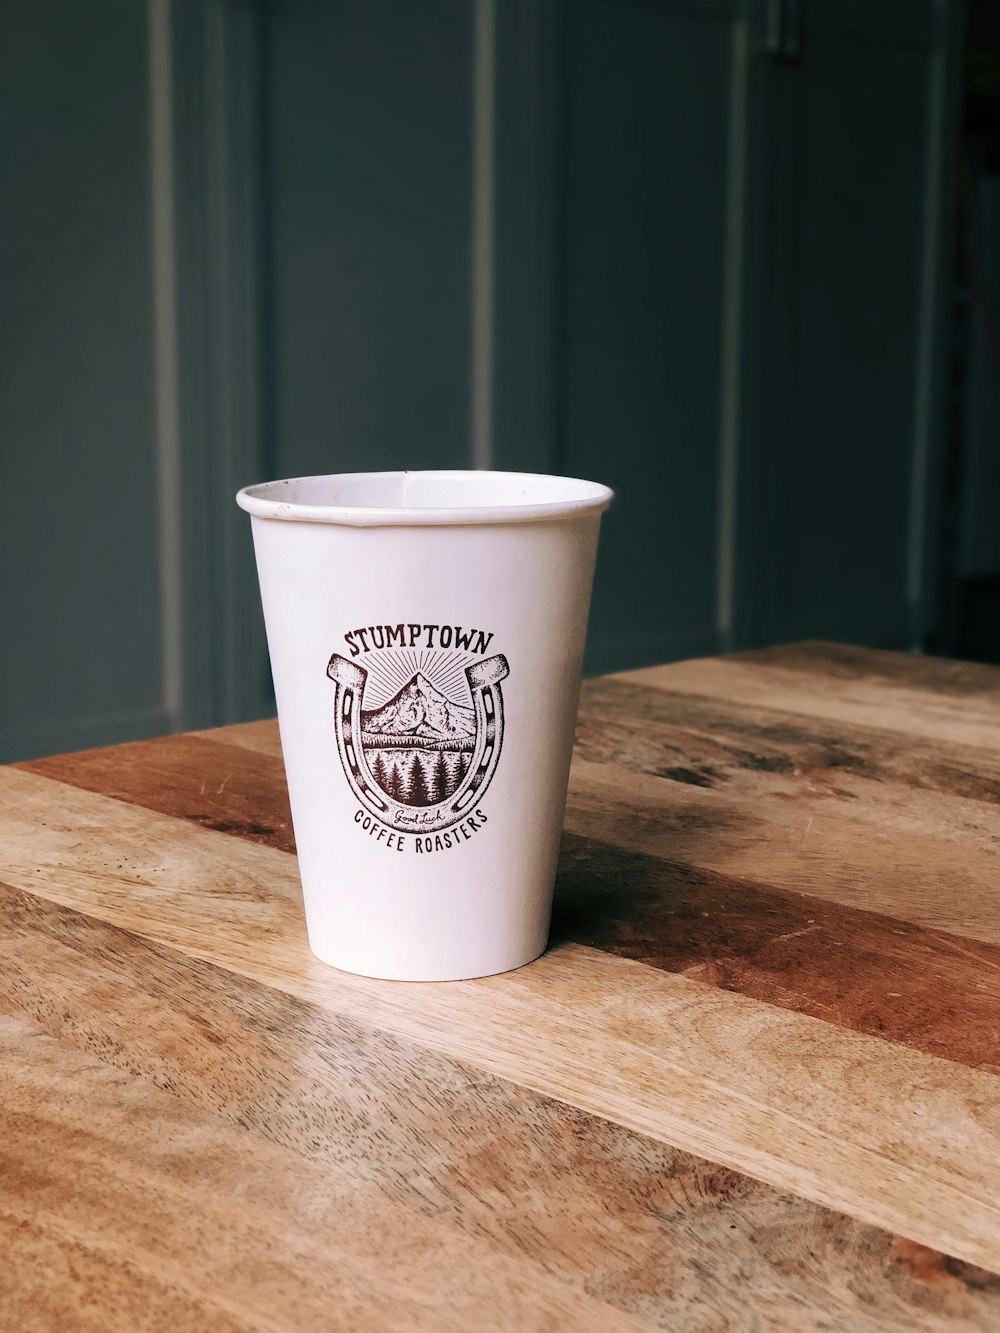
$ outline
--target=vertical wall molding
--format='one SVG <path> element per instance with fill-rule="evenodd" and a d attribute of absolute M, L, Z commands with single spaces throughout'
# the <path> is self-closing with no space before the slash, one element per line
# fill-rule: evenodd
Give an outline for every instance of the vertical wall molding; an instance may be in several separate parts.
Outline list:
<path fill-rule="evenodd" d="M 211 0 L 206 6 L 206 203 L 208 320 L 209 426 L 215 446 L 213 475 L 214 523 L 218 525 L 216 626 L 221 628 L 222 653 L 217 676 L 219 706 L 226 721 L 256 714 L 266 661 L 246 514 L 235 507 L 235 490 L 263 475 L 262 391 L 264 382 L 260 317 L 263 201 L 261 188 L 264 148 L 261 64 L 261 6 L 230 0 Z"/>
<path fill-rule="evenodd" d="M 233 722 L 272 711 L 266 652 L 248 523 L 233 501 L 237 488 L 265 476 L 265 370 L 262 353 L 261 307 L 265 203 L 262 186 L 265 150 L 262 62 L 263 4 L 230 0 L 172 0 L 177 255 L 178 369 L 182 473 L 185 727 Z"/>
<path fill-rule="evenodd" d="M 726 651 L 734 646 L 737 544 L 737 510 L 741 407 L 741 383 L 743 327 L 744 251 L 746 220 L 748 58 L 749 41 L 747 20 L 734 21 L 732 32 L 728 160 L 726 168 L 726 213 L 723 291 L 723 307 L 721 312 L 719 462 L 716 549 L 716 625 L 720 650 Z"/>
<path fill-rule="evenodd" d="M 494 242 L 496 88 L 496 0 L 474 0 L 472 78 L 473 82 L 471 299 L 472 305 L 471 374 L 472 463 L 475 468 L 488 469 L 493 465 L 494 354 L 493 350 L 495 249 Z"/>
<path fill-rule="evenodd" d="M 170 0 L 148 0 L 150 111 L 150 168 L 153 281 L 153 347 L 160 562 L 160 597 L 164 707 L 171 730 L 180 728 L 184 714 L 184 632 L 180 446 L 176 285 L 172 45 Z"/>
<path fill-rule="evenodd" d="M 938 568 L 936 555 L 941 514 L 939 484 L 946 427 L 945 407 L 951 313 L 951 292 L 957 204 L 957 168 L 964 19 L 964 0 L 933 0 L 937 37 L 930 54 L 925 191 L 925 215 L 921 277 L 920 334 L 915 373 L 914 437 L 911 477 L 911 503 L 906 594 L 911 613 L 911 645 L 923 650 L 932 621 Z"/>
<path fill-rule="evenodd" d="M 565 232 L 566 67 L 568 62 L 569 20 L 567 0 L 504 0 L 496 6 L 495 63 L 494 236 L 492 446 L 494 465 L 502 469 L 558 472 L 563 464 L 560 452 L 563 407 L 559 385 L 564 352 L 562 320 Z"/>
<path fill-rule="evenodd" d="M 963 0 L 924 0 L 918 5 L 843 7 L 834 0 L 817 0 L 802 11 L 805 33 L 799 61 L 776 63 L 762 57 L 761 5 L 752 5 L 748 111 L 748 181 L 740 424 L 735 646 L 749 647 L 818 634 L 893 647 L 924 646 L 935 578 L 940 469 L 955 193 L 949 164 L 956 142 Z M 818 200 L 820 148 L 803 137 L 821 130 L 820 96 L 833 108 L 834 67 L 855 58 L 873 108 L 880 52 L 898 52 L 884 63 L 886 107 L 900 104 L 888 90 L 893 75 L 913 112 L 906 130 L 921 145 L 886 161 L 887 168 L 914 159 L 902 184 L 913 192 L 913 206 L 892 221 L 897 241 L 885 241 L 877 227 L 891 225 L 868 200 L 871 244 L 887 244 L 914 261 L 906 299 L 914 302 L 896 341 L 885 338 L 886 365 L 892 386 L 872 409 L 894 414 L 892 436 L 871 439 L 869 454 L 893 447 L 892 478 L 875 473 L 886 513 L 881 531 L 866 508 L 828 498 L 832 470 L 810 455 L 814 427 L 794 389 L 808 381 L 812 406 L 827 392 L 833 405 L 843 402 L 835 377 L 823 375 L 822 364 L 833 369 L 832 340 L 824 346 L 818 302 L 826 302 L 826 332 L 836 327 L 838 301 L 801 281 L 800 266 L 832 251 L 827 221 L 802 193 L 808 186 Z M 857 232 L 842 237 L 841 309 L 850 298 L 859 317 L 871 299 L 870 319 L 892 319 L 879 272 L 865 279 L 869 286 L 849 296 L 866 260 Z M 866 349 L 867 363 L 853 366 L 847 354 L 836 368 L 846 394 L 877 381 L 876 349 Z M 853 566 L 843 572 L 815 554 L 836 550 L 841 539 L 848 557 L 866 541 L 871 580 Z M 892 351 L 905 336 L 912 368 L 904 381 Z M 808 610 L 806 581 L 793 575 L 813 561 L 816 606 Z M 843 176 L 842 198 L 852 185 L 848 151 L 833 160 Z M 815 504 L 815 534 L 790 520 Z M 863 479 L 865 463 L 857 448 L 844 452 Z M 852 520 L 860 524 L 856 543 L 844 541 Z M 892 279 L 897 301 L 904 298 L 898 269 Z M 858 412 L 858 439 L 872 417 Z M 882 122 L 869 111 L 873 133 L 882 133 Z M 845 521 L 836 532 L 838 503 Z M 877 181 L 869 152 L 866 170 Z"/>

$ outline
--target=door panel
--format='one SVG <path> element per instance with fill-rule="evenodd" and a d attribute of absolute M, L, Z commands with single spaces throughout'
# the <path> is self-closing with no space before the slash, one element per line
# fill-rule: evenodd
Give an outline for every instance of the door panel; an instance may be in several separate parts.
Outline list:
<path fill-rule="evenodd" d="M 12 0 L 4 6 L 0 47 L 0 170 L 4 189 L 0 219 L 0 449 L 5 503 L 0 535 L 0 760 L 166 730 L 161 652 L 157 474 L 153 389 L 147 27 L 145 7 L 121 0 L 91 6 Z"/>
<path fill-rule="evenodd" d="M 765 197 L 768 244 L 760 321 L 767 352 L 755 365 L 769 387 L 757 462 L 769 481 L 760 502 L 761 541 L 746 577 L 758 582 L 763 612 L 753 637 L 762 642 L 822 636 L 895 646 L 907 644 L 914 618 L 908 587 L 916 440 L 916 380 L 920 349 L 926 234 L 926 177 L 928 150 L 929 51 L 919 43 L 928 33 L 929 6 L 912 5 L 894 46 L 886 39 L 886 15 L 872 12 L 872 30 L 864 41 L 861 8 L 807 7 L 799 63 L 774 66 L 769 90 L 773 188 Z"/>
<path fill-rule="evenodd" d="M 569 32 L 563 348 L 563 429 L 559 462 L 563 471 L 608 482 L 619 496 L 606 521 L 592 612 L 591 665 L 633 664 L 678 652 L 711 650 L 715 641 L 721 331 L 733 22 L 718 9 L 584 0 L 572 7 Z"/>
<path fill-rule="evenodd" d="M 469 428 L 471 5 L 465 0 L 427 0 L 415 6 L 389 0 L 280 0 L 269 6 L 266 36 L 271 281 L 269 307 L 273 475 L 288 476 L 343 470 L 466 466 Z"/>
<path fill-rule="evenodd" d="M 885 630 L 906 636 L 906 580 L 920 299 L 927 69 L 924 52 L 859 48 L 822 39 L 809 42 L 809 75 L 801 84 L 797 121 L 802 151 L 794 322 L 788 378 L 792 407 L 785 539 L 778 632 L 808 635 L 822 631 L 822 619 L 847 607 L 883 607 L 894 623 Z M 837 106 L 837 92 L 846 82 L 852 93 Z"/>

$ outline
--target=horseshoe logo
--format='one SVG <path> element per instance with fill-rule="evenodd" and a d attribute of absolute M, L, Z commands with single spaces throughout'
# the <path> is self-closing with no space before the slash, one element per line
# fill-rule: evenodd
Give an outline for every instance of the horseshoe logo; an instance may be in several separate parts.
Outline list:
<path fill-rule="evenodd" d="M 463 667 L 451 663 L 437 684 L 419 668 L 388 700 L 365 708 L 365 694 L 372 672 L 335 653 L 327 665 L 327 675 L 335 684 L 334 721 L 338 751 L 348 783 L 360 803 L 388 828 L 419 833 L 442 831 L 466 817 L 485 792 L 496 770 L 503 738 L 504 710 L 501 683 L 509 674 L 508 662 L 502 653 Z M 468 692 L 469 703 L 453 697 Z"/>

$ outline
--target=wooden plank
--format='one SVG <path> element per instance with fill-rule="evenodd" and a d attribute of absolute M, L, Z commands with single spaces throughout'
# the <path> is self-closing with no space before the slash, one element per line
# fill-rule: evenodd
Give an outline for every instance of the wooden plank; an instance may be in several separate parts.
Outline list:
<path fill-rule="evenodd" d="M 486 1240 L 444 1226 L 439 1218 L 400 1207 L 381 1191 L 347 1180 L 291 1151 L 189 1106 L 169 1094 L 40 1033 L 22 1020 L 0 1016 L 0 1067 L 4 1072 L 4 1119 L 0 1147 L 0 1237 L 5 1259 L 0 1289 L 0 1319 L 6 1328 L 91 1330 L 130 1333 L 137 1328 L 283 1330 L 329 1327 L 469 1329 L 507 1322 L 509 1327 L 613 1329 L 636 1326 L 605 1303 L 573 1292 L 523 1254 L 513 1261 Z"/>
<path fill-rule="evenodd" d="M 189 735 L 240 747 L 281 759 L 281 751 L 277 720 L 272 718 L 255 722 L 229 725 L 229 726 L 187 733 Z"/>
<path fill-rule="evenodd" d="M 164 813 L 173 814 L 207 828 L 264 843 L 288 851 L 295 851 L 291 819 L 281 762 L 238 746 L 221 747 L 214 741 L 191 735 L 176 735 L 150 741 L 127 744 L 30 761 L 19 766 L 27 770 Z"/>
<path fill-rule="evenodd" d="M 446 1224 L 448 1231 L 494 1244 L 511 1263 L 525 1262 L 633 1317 L 664 1327 L 733 1327 L 794 1322 L 797 1329 L 933 1328 L 957 1316 L 984 1330 L 1000 1319 L 1000 1279 L 854 1221 L 375 1029 L 162 948 L 75 912 L 0 886 L 0 1002 L 72 1045 L 331 1171 L 330 1197 L 376 1189 L 394 1204 Z"/>
<path fill-rule="evenodd" d="M 853 817 L 835 803 L 741 797 L 629 772 L 617 766 L 573 760 L 565 825 L 568 832 L 587 837 L 597 828 L 608 845 L 641 852 L 704 870 L 739 878 L 767 889 L 798 893 L 863 910 L 871 910 L 932 929 L 995 944 L 1000 942 L 1000 919 L 995 908 L 995 887 L 1000 881 L 1000 845 L 975 811 L 969 816 L 966 842 Z"/>
<path fill-rule="evenodd" d="M 557 935 L 785 1008 L 997 1074 L 1000 1070 L 1000 947 L 921 928 L 893 918 L 797 894 L 766 890 L 755 884 L 572 835 L 565 839 L 552 929 Z"/>
<path fill-rule="evenodd" d="M 643 689 L 649 734 L 644 740 L 621 728 L 617 745 L 582 721 L 580 746 L 572 768 L 565 827 L 585 837 L 598 827 L 607 843 L 782 891 L 803 893 L 854 908 L 882 912 L 919 925 L 993 943 L 1000 942 L 1000 924 L 988 886 L 1000 881 L 1000 817 L 991 805 L 932 792 L 914 815 L 915 795 L 884 794 L 881 781 L 874 784 L 882 795 L 845 793 L 845 765 L 834 765 L 832 783 L 827 768 L 788 769 L 780 756 L 757 747 L 730 760 L 714 759 L 718 782 L 709 790 L 661 775 L 659 770 L 693 772 L 697 760 L 684 738 L 675 734 L 669 752 L 658 732 L 654 690 Z M 182 737 L 25 763 L 25 769 L 286 850 L 295 849 L 281 759 L 233 745 Z M 632 688 L 626 705 L 637 710 Z M 581 756 L 602 755 L 597 764 Z"/>
<path fill-rule="evenodd" d="M 1000 1145 L 1000 1082 L 996 1077 L 670 974 L 571 944 L 555 949 L 528 969 L 479 982 L 401 986 L 348 976 L 323 966 L 307 952 L 291 857 L 20 771 L 0 772 L 5 854 L 3 878 L 16 887 L 159 940 L 337 1013 L 349 1014 L 550 1096 L 972 1263 L 1000 1268 L 1000 1191 L 994 1167 Z"/>
<path fill-rule="evenodd" d="M 948 819 L 933 814 L 943 803 L 950 812 L 962 810 L 961 800 L 1000 806 L 1000 750 L 917 737 L 886 729 L 822 719 L 754 704 L 744 704 L 633 683 L 630 679 L 605 677 L 583 683 L 575 754 L 588 761 L 620 763 L 626 768 L 709 789 L 740 794 L 792 793 L 826 797 L 850 808 L 855 817 L 904 818 L 913 826 L 930 818 L 934 828 L 948 829 Z M 973 807 L 964 807 L 966 819 L 977 813 Z"/>
<path fill-rule="evenodd" d="M 781 652 L 767 659 L 750 656 L 693 660 L 624 673 L 613 679 L 703 697 L 775 709 L 820 719 L 899 732 L 915 737 L 1000 750 L 1000 682 L 987 671 L 970 688 L 961 688 L 962 673 L 955 673 L 955 688 L 945 691 L 937 677 L 928 686 L 926 676 L 911 678 L 903 671 L 890 680 L 873 671 L 826 675 L 785 665 Z"/>
<path fill-rule="evenodd" d="M 1000 1039 L 995 1016 L 1000 1006 L 1000 947 L 915 927 L 899 918 L 823 900 L 845 875 L 856 899 L 874 878 L 880 893 L 894 903 L 923 885 L 922 912 L 936 911 L 951 923 L 959 901 L 952 852 L 938 849 L 918 855 L 920 873 L 911 872 L 912 832 L 903 829 L 882 858 L 873 853 L 879 842 L 844 831 L 844 818 L 810 815 L 817 833 L 811 849 L 827 848 L 813 895 L 799 894 L 805 863 L 797 828 L 790 831 L 794 872 L 789 889 L 765 887 L 790 881 L 775 873 L 773 840 L 752 835 L 741 848 L 749 879 L 698 866 L 706 829 L 724 834 L 707 842 L 716 858 L 731 835 L 718 808 L 736 782 L 726 781 L 724 792 L 703 793 L 667 782 L 667 799 L 641 807 L 621 801 L 634 787 L 628 775 L 600 770 L 596 795 L 587 784 L 590 767 L 577 761 L 567 822 L 569 829 L 602 828 L 606 842 L 570 838 L 559 873 L 554 926 L 556 934 L 804 1013 L 994 1072 L 1000 1072 Z M 166 742 L 62 757 L 23 766 L 93 790 L 106 782 L 117 797 L 288 850 L 287 800 L 280 761 L 255 754 L 251 771 L 252 821 L 246 817 L 240 769 L 247 753 L 178 736 Z M 751 764 L 741 754 L 729 760 L 759 783 L 798 781 L 774 770 L 774 757 L 753 752 Z M 624 705 L 641 719 L 652 712 L 648 738 L 635 740 L 636 745 L 662 745 L 655 732 L 657 691 L 641 690 L 646 713 L 637 706 L 632 689 Z M 996 860 L 990 844 L 1000 840 L 1000 814 L 985 806 L 981 814 L 997 831 L 982 838 L 987 864 Z M 1000 930 L 981 885 L 968 899 L 990 929 Z M 114 762 L 121 749 L 143 752 L 129 765 Z M 583 723 L 581 750 L 601 750 Z M 719 782 L 731 769 L 719 757 L 712 771 Z M 963 831 L 966 857 L 975 844 L 967 826 Z M 722 807 L 737 827 L 740 807 Z M 656 858 L 636 849 L 652 843 L 659 854 Z M 777 803 L 778 815 L 787 819 L 788 805 Z M 767 809 L 759 790 L 754 810 Z M 904 892 L 896 886 L 901 872 L 907 880 Z M 984 928 L 977 918 L 969 934 Z"/>
<path fill-rule="evenodd" d="M 805 641 L 730 654 L 728 659 L 753 665 L 776 665 L 784 669 L 803 673 L 817 680 L 861 680 L 919 691 L 952 696 L 959 700 L 980 696 L 996 703 L 1000 683 L 996 666 L 922 654 L 883 650 L 825 641 Z"/>

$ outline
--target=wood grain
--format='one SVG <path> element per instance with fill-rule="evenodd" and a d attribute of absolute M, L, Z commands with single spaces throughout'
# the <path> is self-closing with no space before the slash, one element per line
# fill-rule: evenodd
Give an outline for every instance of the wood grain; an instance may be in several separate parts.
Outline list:
<path fill-rule="evenodd" d="M 0 1142 L 0 1235 L 5 1261 L 0 1286 L 0 1317 L 5 1328 L 74 1329 L 295 1329 L 337 1327 L 420 1328 L 521 1327 L 538 1329 L 568 1326 L 599 1330 L 634 1326 L 605 1302 L 573 1292 L 525 1258 L 513 1263 L 488 1242 L 396 1205 L 383 1192 L 361 1185 L 185 1104 L 182 1100 L 48 1037 L 15 1018 L 0 1017 L 0 1063 L 5 1071 L 3 1136 Z"/>
<path fill-rule="evenodd" d="M 220 751 L 217 742 L 193 735 L 180 735 L 35 760 L 19 767 L 162 813 L 172 814 L 207 828 L 264 843 L 286 851 L 295 851 L 292 823 L 280 757 L 267 763 L 243 746 L 227 746 Z"/>
<path fill-rule="evenodd" d="M 557 935 L 773 1004 L 1000 1075 L 1000 947 L 921 928 L 904 921 L 792 893 L 765 890 L 749 882 L 611 846 L 603 842 L 570 836 L 564 842 L 552 929 Z"/>
<path fill-rule="evenodd" d="M 959 702 L 970 699 L 988 700 L 995 707 L 1000 683 L 995 666 L 917 653 L 904 653 L 825 641 L 803 641 L 730 654 L 724 660 L 756 666 L 774 666 L 803 674 L 816 681 L 858 682 L 881 688 L 886 685 L 921 694 L 932 692 L 939 698 L 951 698 Z"/>
<path fill-rule="evenodd" d="M 929 928 L 995 944 L 1000 943 L 1000 920 L 995 895 L 1000 879 L 1000 843 L 995 829 L 1000 820 L 995 808 L 973 802 L 963 840 L 853 816 L 853 808 L 802 793 L 793 798 L 738 796 L 629 771 L 621 766 L 577 760 L 572 765 L 565 825 L 570 833 L 589 838 L 597 827 L 606 843 L 775 889 L 880 913 Z"/>
<path fill-rule="evenodd" d="M 1000 671 L 810 643 L 585 683 L 554 916 L 559 941 L 531 968 L 478 982 L 402 986 L 343 975 L 318 963 L 307 950 L 277 729 L 271 721 L 50 759 L 0 771 L 0 1246 L 0 1326 L 46 1329 L 554 1328 L 815 1329 L 997 1329 L 1000 1321 L 1000 1197 Z"/>
<path fill-rule="evenodd" d="M 989 748 L 995 753 L 1000 746 L 1000 689 L 994 669 L 914 657 L 912 670 L 906 670 L 907 658 L 826 644 L 816 644 L 679 663 L 625 673 L 615 678 L 701 697 L 755 705 L 830 721 L 894 731 L 921 738 Z"/>
<path fill-rule="evenodd" d="M 798 1328 L 912 1328 L 960 1318 L 969 1327 L 987 1328 L 1000 1308 L 1000 1279 L 739 1175 L 346 1018 L 176 954 L 74 912 L 0 886 L 0 1004 L 10 1005 L 54 1036 L 330 1171 L 330 1199 L 376 1190 L 396 1205 L 438 1222 L 451 1233 L 491 1242 L 511 1263 L 536 1268 L 632 1317 L 659 1327 L 733 1328 L 755 1320 L 768 1327 L 782 1311 L 796 1310 Z"/>
<path fill-rule="evenodd" d="M 1000 805 L 1000 749 L 945 740 L 785 711 L 772 702 L 770 706 L 703 697 L 672 688 L 674 667 L 658 668 L 659 687 L 637 683 L 630 677 L 600 678 L 583 682 L 575 755 L 588 761 L 618 763 L 631 770 L 725 793 L 766 794 L 799 790 L 852 806 L 862 795 L 854 816 L 881 819 L 908 818 L 913 827 L 913 802 L 922 822 L 933 815 L 943 796 L 949 810 L 975 814 L 960 802 L 971 800 Z M 934 820 L 934 827 L 947 831 L 949 820 Z"/>
<path fill-rule="evenodd" d="M 822 737 L 789 741 L 785 722 L 774 723 L 781 740 L 745 736 L 746 718 L 730 723 L 724 710 L 716 725 L 715 751 L 726 746 L 727 762 L 716 752 L 707 766 L 701 735 L 685 724 L 664 737 L 664 718 L 674 699 L 655 690 L 604 682 L 587 688 L 565 822 L 569 831 L 586 836 L 599 826 L 609 846 L 632 849 L 763 886 L 830 900 L 975 939 L 1000 943 L 1000 917 L 989 889 L 1000 881 L 1000 813 L 987 801 L 897 786 L 895 782 L 853 777 L 850 770 L 879 762 Z M 177 737 L 21 764 L 22 768 L 286 850 L 295 848 L 275 724 L 253 724 L 253 752 L 242 743 L 244 727 L 223 752 L 205 748 L 221 742 Z M 984 782 L 953 768 L 953 781 L 982 793 Z M 629 711 L 635 720 L 608 737 L 615 711 Z M 940 769 L 940 754 L 922 773 Z M 206 791 L 209 770 L 215 785 Z"/>
<path fill-rule="evenodd" d="M 566 825 L 573 830 L 603 825 L 608 842 L 569 836 L 556 889 L 555 934 L 982 1069 L 1000 1072 L 1000 945 L 963 940 L 891 916 L 764 884 L 783 884 L 771 838 L 736 839 L 733 790 L 747 773 L 757 818 L 775 795 L 780 817 L 788 807 L 771 788 L 801 782 L 810 769 L 801 748 L 779 764 L 775 743 L 756 738 L 752 752 L 731 743 L 733 722 L 724 711 L 717 717 L 717 731 L 710 792 L 642 770 L 636 778 L 604 768 L 627 767 L 634 774 L 643 760 L 664 762 L 667 744 L 691 766 L 691 730 L 667 729 L 662 712 L 671 698 L 653 690 L 598 681 L 587 691 L 578 754 L 612 753 L 600 766 L 577 758 Z M 23 764 L 26 769 L 192 821 L 290 851 L 289 812 L 280 758 L 186 736 Z M 872 861 L 867 873 L 897 905 L 907 897 L 894 886 L 905 873 L 908 893 L 922 890 L 921 911 L 972 935 L 1000 931 L 1000 917 L 984 887 L 992 877 L 1000 813 L 984 804 L 978 827 L 952 819 L 941 832 L 948 842 L 962 836 L 967 863 L 980 874 L 966 897 L 983 921 L 957 919 L 953 854 L 918 839 L 921 874 L 912 874 L 913 839 L 900 828 L 884 858 L 876 857 L 873 842 L 844 834 L 841 802 L 825 787 L 820 798 L 837 812 L 822 816 L 809 855 L 833 840 L 828 859 L 839 860 L 836 874 L 815 867 L 827 892 L 848 875 L 855 901 L 865 886 L 844 841 Z M 742 856 L 749 878 L 715 870 L 729 850 L 728 866 Z M 793 885 L 811 882 L 801 853 Z M 625 849 L 626 836 L 659 855 Z M 616 749 L 608 745 L 607 727 L 616 727 Z M 943 793 L 929 793 L 927 799 L 945 805 Z M 865 798 L 865 820 L 878 803 Z M 874 769 L 875 755 L 856 760 Z M 840 783 L 848 763 L 835 765 Z"/>
<path fill-rule="evenodd" d="M 973 1264 L 1000 1268 L 1000 1197 L 994 1167 L 1000 1142 L 1000 1082 L 990 1075 L 593 950 L 570 945 L 555 949 L 529 969 L 480 982 L 399 986 L 346 976 L 317 963 L 305 946 L 292 857 L 14 769 L 0 773 L 8 883 L 147 936 L 340 1014 L 347 1014 L 662 1142 L 669 1143 Z"/>
<path fill-rule="evenodd" d="M 267 719 L 259 721 L 187 733 L 192 736 L 236 746 L 281 759 L 280 739 L 276 719 Z"/>

